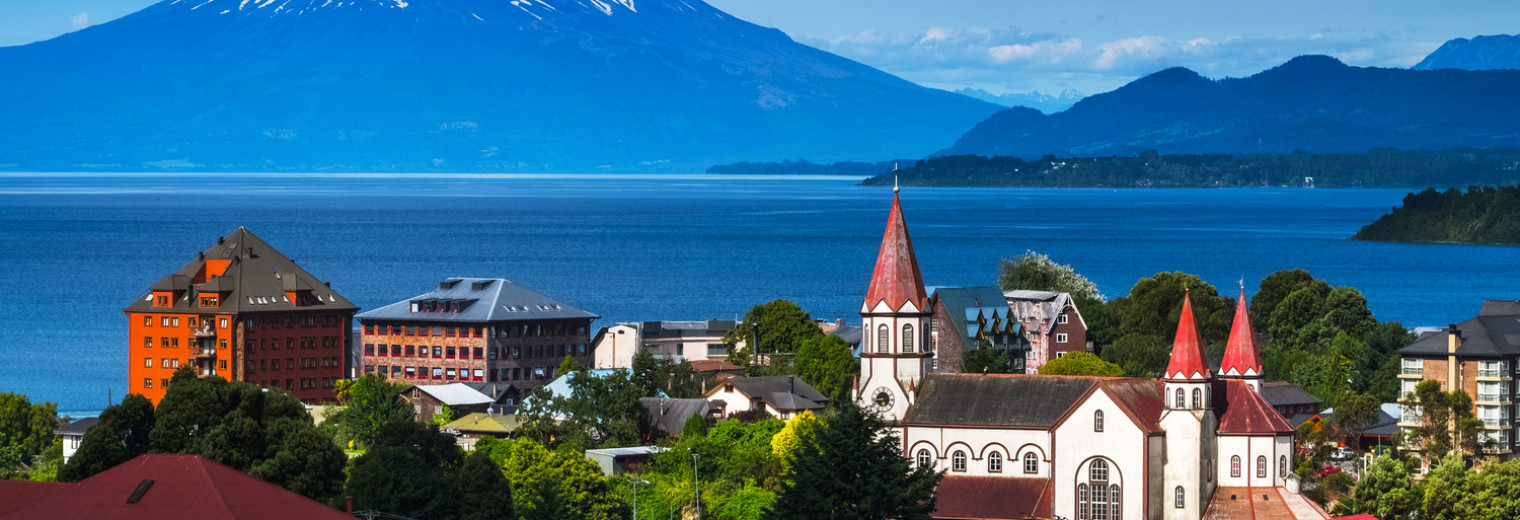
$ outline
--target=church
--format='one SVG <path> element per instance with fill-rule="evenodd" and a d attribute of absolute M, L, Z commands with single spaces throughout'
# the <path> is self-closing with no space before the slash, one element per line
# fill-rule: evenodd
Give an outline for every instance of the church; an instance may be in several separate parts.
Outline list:
<path fill-rule="evenodd" d="M 937 490 L 937 518 L 996 519 L 1055 518 L 1082 520 L 1245 518 L 1326 519 L 1325 511 L 1297 493 L 1297 478 L 1292 472 L 1294 428 L 1262 397 L 1263 374 L 1242 291 L 1224 359 L 1216 374 L 1209 366 L 1196 328 L 1189 298 L 1185 296 L 1168 367 L 1159 379 L 1067 376 L 933 373 L 931 333 L 935 326 L 896 188 L 875 269 L 860 310 L 863 320 L 860 373 L 856 381 L 855 400 L 895 426 L 909 460 L 946 472 Z"/>

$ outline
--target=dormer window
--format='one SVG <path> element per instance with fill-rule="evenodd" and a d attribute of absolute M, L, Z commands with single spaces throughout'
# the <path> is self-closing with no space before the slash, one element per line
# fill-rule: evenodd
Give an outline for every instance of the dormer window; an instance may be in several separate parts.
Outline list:
<path fill-rule="evenodd" d="M 218 306 L 218 297 L 214 295 L 208 296 L 204 295 L 200 297 L 200 306 L 204 308 L 214 308 Z"/>
<path fill-rule="evenodd" d="M 420 312 L 422 308 L 421 302 L 411 302 L 411 312 L 414 313 Z"/>
<path fill-rule="evenodd" d="M 162 307 L 167 307 L 171 305 L 171 301 L 170 296 L 166 295 L 156 295 L 155 300 L 155 306 Z"/>

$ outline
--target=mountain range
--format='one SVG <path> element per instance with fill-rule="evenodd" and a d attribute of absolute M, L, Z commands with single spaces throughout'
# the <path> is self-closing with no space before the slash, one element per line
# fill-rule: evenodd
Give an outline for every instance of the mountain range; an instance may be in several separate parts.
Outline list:
<path fill-rule="evenodd" d="M 1459 69 L 1470 70 L 1491 70 L 1520 69 L 1520 35 L 1491 35 L 1489 36 L 1478 36 L 1471 39 L 1459 38 L 1448 41 L 1411 68 L 1417 70 Z"/>
<path fill-rule="evenodd" d="M 1005 110 L 980 123 L 938 155 L 999 155 L 1032 158 L 1050 154 L 1058 156 L 1101 156 L 1154 150 L 1164 154 L 1223 153 L 1360 152 L 1376 148 L 1425 149 L 1514 146 L 1520 142 L 1520 71 L 1416 70 L 1352 67 L 1326 56 L 1303 56 L 1249 77 L 1211 80 L 1185 68 L 1171 68 L 1151 74 L 1110 92 L 1089 96 L 1065 111 L 1047 116 L 1034 109 L 1018 107 Z"/>
<path fill-rule="evenodd" d="M 1086 96 L 1082 92 L 1068 88 L 1057 95 L 1044 94 L 1038 91 L 1034 91 L 1027 93 L 1014 93 L 994 94 L 983 89 L 973 88 L 961 88 L 953 92 L 1007 107 L 1023 106 L 1036 109 L 1046 114 L 1064 111 Z"/>
<path fill-rule="evenodd" d="M 119 19 L 42 42 L 0 49 L 0 158 L 0 170 L 417 171 L 604 171 L 689 170 L 715 163 L 805 157 L 823 162 L 928 155 L 1000 108 L 990 103 L 914 84 L 862 64 L 794 42 L 781 32 L 742 21 L 697 0 L 166 0 Z"/>

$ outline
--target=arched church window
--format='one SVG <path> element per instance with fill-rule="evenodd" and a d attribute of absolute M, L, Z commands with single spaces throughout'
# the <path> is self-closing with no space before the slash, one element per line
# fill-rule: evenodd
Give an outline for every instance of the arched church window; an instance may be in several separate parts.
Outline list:
<path fill-rule="evenodd" d="M 1110 488 L 1110 493 L 1111 499 L 1110 504 L 1112 512 L 1111 516 L 1112 520 L 1122 520 L 1121 505 L 1121 490 L 1119 485 L 1112 485 Z"/>
<path fill-rule="evenodd" d="M 1078 520 L 1090 520 L 1090 502 L 1089 489 L 1086 484 L 1078 484 Z"/>
<path fill-rule="evenodd" d="M 996 473 L 1002 471 L 1002 467 L 1003 459 L 1001 453 L 994 451 L 988 456 L 988 471 Z"/>
<path fill-rule="evenodd" d="M 1279 478 L 1285 478 L 1287 471 L 1287 460 L 1285 455 L 1279 457 Z"/>
<path fill-rule="evenodd" d="M 878 338 L 877 353 L 888 353 L 889 351 L 890 332 L 888 325 L 883 324 L 878 327 Z"/>
<path fill-rule="evenodd" d="M 1094 432 L 1100 432 L 1104 431 L 1104 416 L 1102 410 L 1098 410 L 1094 412 Z"/>
<path fill-rule="evenodd" d="M 1257 463 L 1257 478 L 1267 478 L 1267 460 L 1265 456 L 1258 456 Z"/>
<path fill-rule="evenodd" d="M 1089 480 L 1097 482 L 1105 482 L 1108 480 L 1109 472 L 1109 467 L 1106 461 L 1102 460 L 1094 460 L 1091 465 L 1090 470 L 1090 476 Z"/>
<path fill-rule="evenodd" d="M 1183 389 L 1179 388 L 1175 390 L 1175 408 L 1180 409 L 1185 408 L 1185 393 Z"/>
<path fill-rule="evenodd" d="M 1241 458 L 1237 455 L 1231 457 L 1230 476 L 1233 478 L 1237 478 L 1241 476 Z"/>
<path fill-rule="evenodd" d="M 929 450 L 925 449 L 920 449 L 917 454 L 917 463 L 919 467 L 928 467 L 931 462 L 931 456 Z"/>
<path fill-rule="evenodd" d="M 1198 409 L 1203 409 L 1202 398 L 1202 393 L 1201 389 L 1194 389 L 1192 393 L 1192 400 L 1193 408 Z"/>
<path fill-rule="evenodd" d="M 1108 520 L 1109 517 L 1108 512 L 1108 490 L 1106 485 L 1100 482 L 1092 485 L 1091 492 L 1092 499 L 1091 510 L 1091 520 Z"/>
<path fill-rule="evenodd" d="M 1185 492 L 1183 486 L 1176 486 L 1174 490 L 1174 508 L 1180 509 L 1185 507 Z"/>
<path fill-rule="evenodd" d="M 964 452 L 958 450 L 953 453 L 952 460 L 952 471 L 962 472 L 966 470 L 966 456 Z"/>
<path fill-rule="evenodd" d="M 1030 474 L 1037 473 L 1038 469 L 1038 456 L 1031 452 L 1024 455 L 1024 472 Z"/>
<path fill-rule="evenodd" d="M 906 353 L 910 353 L 914 352 L 914 341 L 913 326 L 910 324 L 904 324 L 902 331 L 902 352 Z"/>

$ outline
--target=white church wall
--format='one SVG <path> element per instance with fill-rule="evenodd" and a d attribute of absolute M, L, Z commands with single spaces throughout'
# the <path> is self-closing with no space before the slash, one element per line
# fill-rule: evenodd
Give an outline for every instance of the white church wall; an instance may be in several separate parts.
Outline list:
<path fill-rule="evenodd" d="M 1053 466 L 1054 490 L 1053 514 L 1067 518 L 1077 519 L 1077 485 L 1089 481 L 1089 471 L 1094 460 L 1105 460 L 1109 466 L 1109 484 L 1119 484 L 1121 488 L 1123 518 L 1141 518 L 1145 508 L 1148 474 L 1146 464 L 1149 439 L 1143 431 L 1100 387 L 1076 407 L 1054 431 L 1055 462 Z M 1103 412 L 1103 432 L 1095 431 L 1095 414 L 1098 410 Z"/>
<path fill-rule="evenodd" d="M 920 450 L 928 449 L 936 469 L 945 471 L 947 476 L 980 476 L 1030 478 L 1045 478 L 1049 476 L 1050 464 L 1050 434 L 1042 429 L 998 429 L 929 427 L 911 426 L 906 429 L 906 437 L 903 444 L 907 447 L 907 457 L 916 463 Z M 1028 452 L 1039 457 L 1035 473 L 1024 473 L 1024 456 Z M 989 467 L 989 457 L 994 451 L 1002 455 L 1002 471 L 993 473 Z M 956 471 L 953 466 L 953 456 L 956 451 L 962 451 L 966 457 L 966 468 L 962 471 Z"/>

